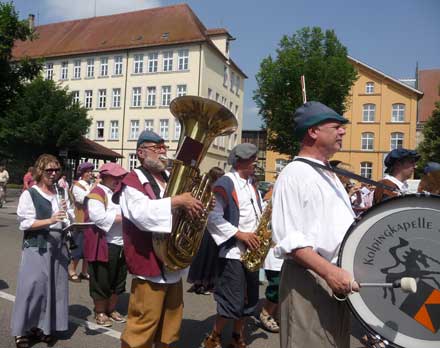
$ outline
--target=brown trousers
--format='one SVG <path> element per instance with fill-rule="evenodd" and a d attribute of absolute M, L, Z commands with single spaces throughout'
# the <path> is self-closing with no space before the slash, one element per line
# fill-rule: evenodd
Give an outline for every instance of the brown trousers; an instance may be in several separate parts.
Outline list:
<path fill-rule="evenodd" d="M 128 317 L 126 326 L 121 337 L 121 348 L 151 348 L 154 343 L 161 342 L 167 344 L 171 344 L 179 339 L 179 335 L 183 312 L 183 298 L 182 281 L 172 284 L 159 284 L 134 278 L 132 282 L 128 311 Z"/>
<path fill-rule="evenodd" d="M 332 297 L 332 292 L 324 280 L 315 273 L 304 268 L 291 260 L 287 260 L 283 263 L 280 285 L 280 306 L 281 310 L 280 348 L 303 348 L 307 347 L 332 348 L 350 348 L 350 314 L 346 302 L 340 302 Z"/>

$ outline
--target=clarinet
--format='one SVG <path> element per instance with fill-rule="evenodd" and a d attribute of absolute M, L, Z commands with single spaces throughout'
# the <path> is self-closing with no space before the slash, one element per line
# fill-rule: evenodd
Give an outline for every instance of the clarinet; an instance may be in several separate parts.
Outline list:
<path fill-rule="evenodd" d="M 70 219 L 69 219 L 67 211 L 64 210 L 61 205 L 61 201 L 66 198 L 65 197 L 65 192 L 64 188 L 60 187 L 55 183 L 54 183 L 53 187 L 54 187 L 56 194 L 57 201 L 59 209 L 63 211 L 65 215 L 64 220 L 63 218 L 62 225 L 63 229 L 71 224 L 70 223 Z M 75 241 L 71 232 L 71 230 L 66 230 L 66 231 L 64 235 L 65 240 L 67 241 L 69 245 L 69 249 L 72 250 L 78 248 L 78 246 Z"/>

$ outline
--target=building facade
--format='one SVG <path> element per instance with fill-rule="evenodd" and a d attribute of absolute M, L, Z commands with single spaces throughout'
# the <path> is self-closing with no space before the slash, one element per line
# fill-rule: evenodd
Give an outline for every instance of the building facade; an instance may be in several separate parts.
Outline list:
<path fill-rule="evenodd" d="M 207 170 L 213 166 L 225 168 L 228 152 L 240 139 L 243 110 L 243 92 L 245 75 L 229 56 L 230 42 L 235 39 L 224 29 L 207 29 L 186 4 L 45 25 L 36 27 L 37 39 L 33 41 L 17 42 L 13 53 L 15 58 L 30 57 L 45 58 L 44 77 L 55 81 L 73 93 L 74 102 L 80 103 L 88 109 L 88 115 L 93 121 L 88 134 L 89 138 L 123 155 L 122 165 L 130 170 L 138 165 L 136 155 L 136 140 L 143 129 L 153 130 L 162 136 L 170 148 L 171 157 L 175 152 L 181 132 L 180 124 L 169 111 L 170 102 L 177 97 L 185 95 L 195 95 L 215 100 L 231 110 L 237 116 L 239 128 L 235 134 L 216 139 L 201 166 L 202 170 Z"/>
<path fill-rule="evenodd" d="M 349 97 L 348 108 L 344 115 L 350 121 L 347 125 L 342 150 L 334 155 L 333 159 L 348 163 L 354 173 L 376 180 L 383 178 L 384 168 L 383 162 L 386 155 L 393 149 L 401 147 L 412 149 L 416 149 L 417 104 L 419 100 L 423 96 L 422 92 L 352 57 L 347 57 L 358 71 L 358 79 L 352 87 Z M 274 181 L 276 175 L 290 159 L 288 156 L 278 154 L 274 152 L 268 152 L 266 159 L 266 181 Z"/>

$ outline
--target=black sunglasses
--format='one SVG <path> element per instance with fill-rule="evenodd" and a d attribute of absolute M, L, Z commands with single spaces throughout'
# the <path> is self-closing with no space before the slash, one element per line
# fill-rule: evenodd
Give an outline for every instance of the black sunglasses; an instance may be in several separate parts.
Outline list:
<path fill-rule="evenodd" d="M 49 169 L 45 169 L 44 171 L 49 174 L 54 172 L 56 173 L 60 172 L 61 169 L 59 168 L 47 168 Z"/>

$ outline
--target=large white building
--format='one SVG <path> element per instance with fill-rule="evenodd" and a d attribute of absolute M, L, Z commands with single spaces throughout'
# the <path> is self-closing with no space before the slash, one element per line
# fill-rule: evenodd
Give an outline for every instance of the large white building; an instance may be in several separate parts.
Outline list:
<path fill-rule="evenodd" d="M 230 42 L 235 39 L 224 29 L 207 29 L 186 4 L 98 17 L 55 23 L 36 27 L 37 38 L 33 41 L 17 42 L 13 52 L 15 58 L 30 57 L 41 57 L 45 60 L 44 74 L 45 78 L 54 80 L 74 93 L 74 99 L 88 109 L 88 115 L 94 120 L 87 137 L 123 155 L 123 165 L 130 169 L 137 165 L 135 150 L 137 137 L 143 129 L 153 130 L 167 140 L 172 156 L 180 135 L 180 126 L 169 111 L 169 104 L 173 98 L 183 95 L 194 95 L 213 99 L 229 108 L 236 116 L 239 122 L 239 128 L 235 134 L 216 139 L 202 165 L 204 171 L 215 165 L 225 169 L 228 153 L 235 144 L 240 143 L 243 112 L 243 89 L 246 76 L 230 57 L 229 53 Z"/>

